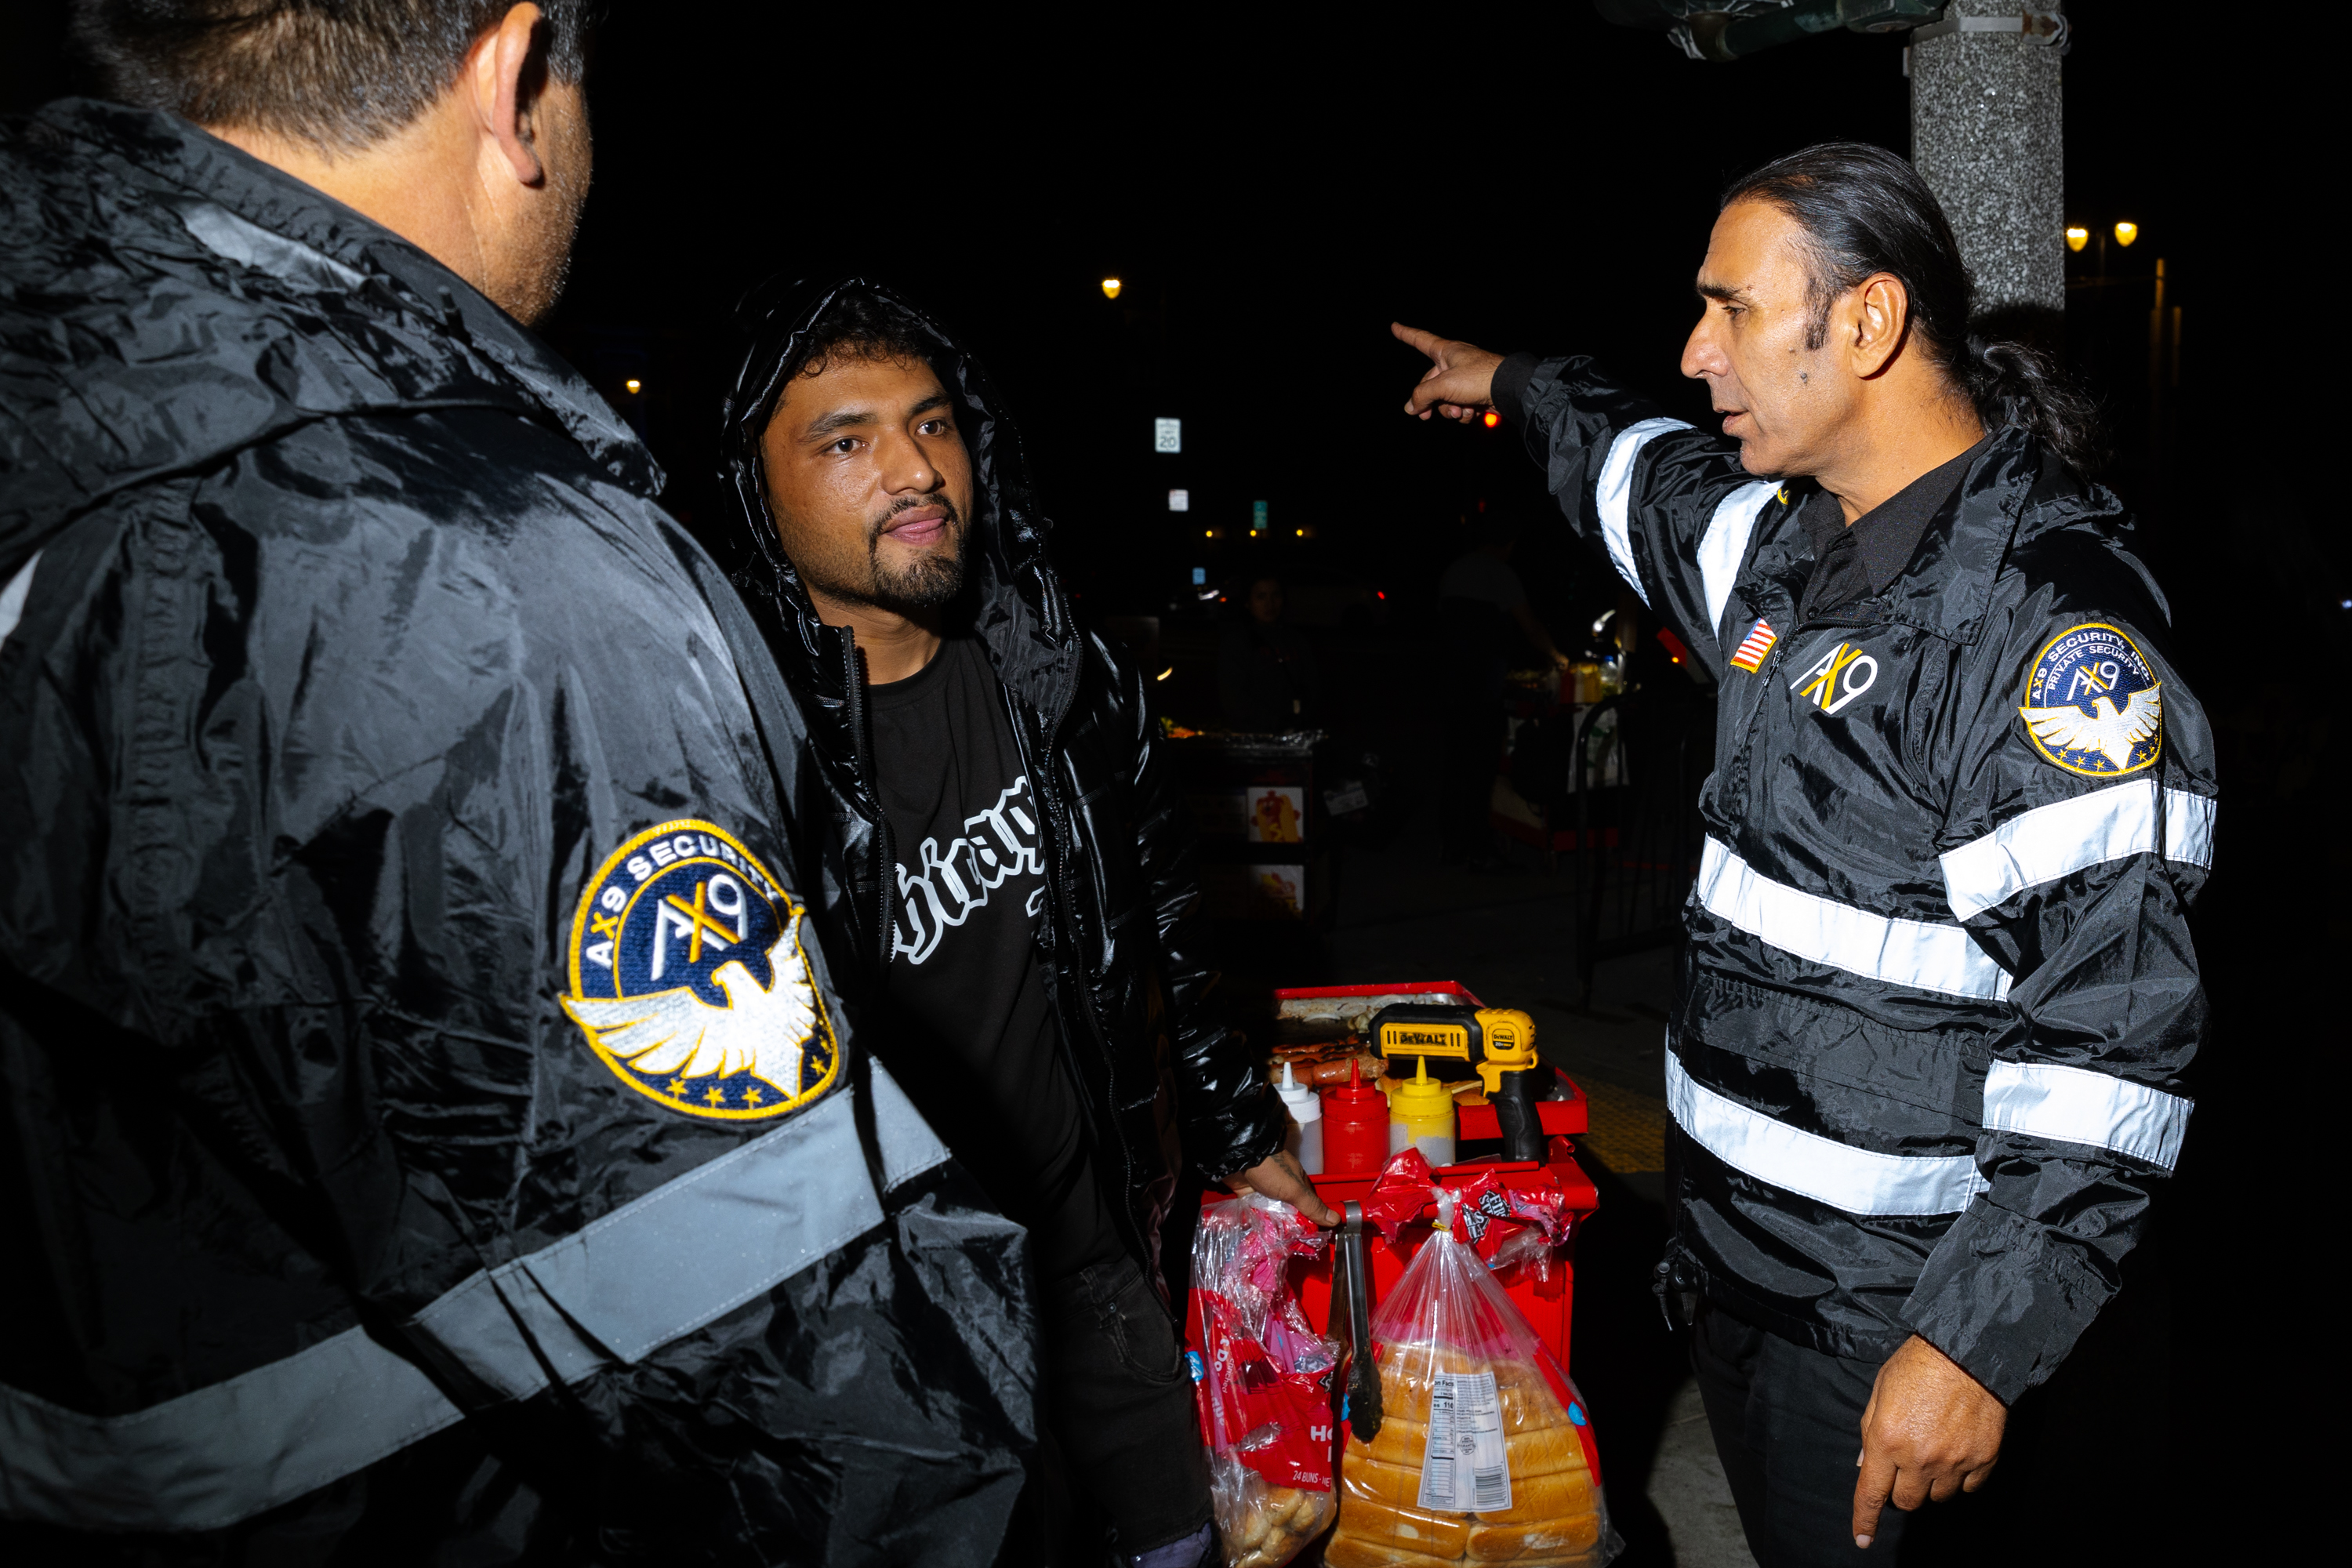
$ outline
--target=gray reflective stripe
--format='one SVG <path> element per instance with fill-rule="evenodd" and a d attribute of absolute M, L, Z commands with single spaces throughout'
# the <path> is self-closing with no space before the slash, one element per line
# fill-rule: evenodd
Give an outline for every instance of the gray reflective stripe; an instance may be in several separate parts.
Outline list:
<path fill-rule="evenodd" d="M 2157 822 L 2158 785 L 2149 778 L 2105 786 L 2021 813 L 1993 831 L 1940 856 L 1951 910 L 1963 920 L 2004 903 L 2021 892 L 2095 865 L 2162 848 L 2167 859 L 2210 868 L 2216 804 L 2212 798 L 2174 789 L 2162 789 L 2163 823 Z"/>
<path fill-rule="evenodd" d="M 1951 994 L 2000 1001 L 2008 995 L 2011 980 L 1961 927 L 1886 917 L 1786 885 L 1757 872 L 1719 839 L 1706 838 L 1694 896 L 1713 914 L 1768 944 L 1800 957 L 1892 984 Z"/>
<path fill-rule="evenodd" d="M 1686 422 L 1670 418 L 1655 417 L 1636 422 L 1618 433 L 1608 448 L 1598 473 L 1595 490 L 1598 519 L 1608 552 L 1620 574 L 1647 606 L 1647 592 L 1639 576 L 1631 547 L 1630 521 L 1631 493 L 1634 463 L 1642 449 L 1654 437 L 1668 431 L 1692 429 Z"/>
<path fill-rule="evenodd" d="M 129 1415 L 100 1418 L 71 1411 L 0 1385 L 0 1516 L 114 1531 L 185 1531 L 224 1527 L 349 1475 L 461 1419 L 462 1415 L 415 1366 L 352 1329 L 280 1361 Z"/>
<path fill-rule="evenodd" d="M 1790 1126 L 1712 1090 L 1691 1078 L 1669 1046 L 1666 1067 L 1669 1110 L 1683 1131 L 1725 1163 L 1763 1182 L 1861 1215 L 1932 1215 L 1960 1213 L 1987 1187 L 1972 1155 L 1899 1156 L 1858 1148 Z"/>
<path fill-rule="evenodd" d="M 1984 1096 L 1986 1127 L 2111 1150 L 2168 1171 L 2177 1165 L 2193 1101 L 2103 1072 L 2057 1064 L 1996 1060 L 1990 1068 Z"/>
<path fill-rule="evenodd" d="M 1727 496 L 1717 507 L 1696 549 L 1696 556 L 1708 610 L 1708 628 L 1730 647 L 1738 646 L 1721 624 L 1734 583 L 1763 505 L 1778 492 L 1778 483 L 1764 481 L 1744 486 Z"/>
<path fill-rule="evenodd" d="M 525 1399 L 557 1377 L 572 1383 L 615 1361 L 631 1363 L 765 1292 L 882 1220 L 857 1134 L 851 1089 L 845 1087 L 800 1118 L 661 1185 L 554 1245 L 460 1282 L 408 1325 L 417 1338 L 503 1397 Z M 116 1530 L 193 1531 L 233 1523 L 345 1476 L 462 1417 L 416 1367 L 353 1330 L 306 1351 L 145 1410 L 117 1416 L 87 1416 L 0 1386 L 0 1515 Z M 872 1064 L 877 1128 L 886 1180 L 894 1187 L 947 1160 L 948 1151 L 877 1061 Z"/>
<path fill-rule="evenodd" d="M 887 1186 L 893 1189 L 948 1161 L 951 1153 L 877 1058 L 869 1058 L 871 1080 L 875 1092 L 876 1122 Z"/>
<path fill-rule="evenodd" d="M 20 622 L 40 553 L 37 551 L 0 590 L 0 647 L 4 647 L 7 639 Z"/>

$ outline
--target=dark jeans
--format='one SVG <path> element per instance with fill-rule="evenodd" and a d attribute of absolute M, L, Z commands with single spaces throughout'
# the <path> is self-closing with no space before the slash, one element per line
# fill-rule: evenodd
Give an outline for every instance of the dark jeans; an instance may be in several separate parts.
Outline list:
<path fill-rule="evenodd" d="M 1143 1552 L 1199 1532 L 1212 1519 L 1206 1456 L 1198 1428 L 1192 1384 L 1175 1328 L 1138 1264 L 1125 1256 L 1043 1285 L 1040 1457 L 1001 1562 L 1095 1567 L 1105 1560 L 1101 1543 L 1107 1527 L 1122 1555 Z"/>

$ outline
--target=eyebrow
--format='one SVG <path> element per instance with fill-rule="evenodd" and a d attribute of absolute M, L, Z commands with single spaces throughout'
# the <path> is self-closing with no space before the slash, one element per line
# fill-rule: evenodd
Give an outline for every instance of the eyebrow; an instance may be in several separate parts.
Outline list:
<path fill-rule="evenodd" d="M 877 416 L 872 409 L 851 407 L 834 410 L 813 420 L 804 432 L 803 439 L 815 439 L 829 436 L 843 429 L 876 422 Z"/>
<path fill-rule="evenodd" d="M 871 408 L 848 407 L 835 410 L 813 420 L 804 431 L 803 440 L 821 440 L 845 429 L 877 423 L 880 416 Z M 918 403 L 909 412 L 909 416 L 919 416 L 950 405 L 951 400 L 943 390 Z"/>
<path fill-rule="evenodd" d="M 1752 299 L 1744 289 L 1701 281 L 1695 284 L 1695 291 L 1700 298 L 1728 303 L 1752 304 Z"/>

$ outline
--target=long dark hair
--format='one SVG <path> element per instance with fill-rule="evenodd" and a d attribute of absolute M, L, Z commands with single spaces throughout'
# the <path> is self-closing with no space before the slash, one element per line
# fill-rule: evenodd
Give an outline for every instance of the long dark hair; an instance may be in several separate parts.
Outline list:
<path fill-rule="evenodd" d="M 1926 183 L 1908 162 L 1881 148 L 1853 142 L 1812 146 L 1759 168 L 1733 183 L 1722 195 L 1719 210 L 1743 200 L 1768 202 L 1790 216 L 1806 235 L 1810 252 L 1809 302 L 1814 312 L 1807 346 L 1817 349 L 1826 337 L 1828 315 L 1834 299 L 1874 274 L 1885 271 L 1903 281 L 1910 300 L 1910 331 L 1929 358 L 1968 395 L 1989 427 L 2015 424 L 2030 429 L 2066 464 L 2084 473 L 2097 466 L 2101 442 L 2095 407 L 2063 375 L 2053 357 L 2032 343 L 1990 330 L 1992 320 L 1975 315 L 1975 289 L 1944 212 Z"/>

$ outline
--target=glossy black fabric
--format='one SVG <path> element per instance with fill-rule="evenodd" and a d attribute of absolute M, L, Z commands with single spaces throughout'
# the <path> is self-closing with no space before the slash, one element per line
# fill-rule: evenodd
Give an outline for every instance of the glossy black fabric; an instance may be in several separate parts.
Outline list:
<path fill-rule="evenodd" d="M 1669 1051 L 1693 1083 L 1770 1123 L 1864 1155 L 1969 1163 L 1985 1189 L 1945 1212 L 1855 1213 L 1734 1167 L 1677 1127 L 1670 1142 L 1675 1229 L 1666 1279 L 1780 1336 L 1838 1356 L 1879 1360 L 1917 1331 L 2006 1401 L 2048 1379 L 2115 1289 L 2166 1170 L 2112 1149 L 1986 1126 L 1985 1087 L 1994 1063 L 2068 1068 L 2175 1096 L 2205 1028 L 2205 1003 L 2185 915 L 2206 874 L 2168 826 L 2147 851 L 2100 853 L 1961 916 L 1942 859 L 2042 807 L 2104 804 L 2097 791 L 2157 786 L 2208 811 L 2215 795 L 2212 732 L 2168 656 L 2168 616 L 2114 495 L 2074 474 L 2015 424 L 1993 430 L 1885 590 L 1816 617 L 1797 610 L 1816 563 L 1800 512 L 1811 485 L 1759 481 L 1742 468 L 1735 444 L 1669 419 L 1580 360 L 1511 358 L 1496 375 L 1497 393 L 1570 524 L 1612 556 L 1719 680 L 1717 763 L 1698 803 L 1706 835 L 1763 879 L 1885 928 L 1923 929 L 2004 982 L 1999 993 L 1930 988 L 1871 973 L 1867 952 L 1843 963 L 1812 956 L 1712 910 L 1694 893 Z M 2090 621 L 2128 632 L 2163 685 L 2162 753 L 2129 778 L 2085 777 L 2037 755 L 2019 715 L 2027 675 L 2053 637 Z M 1833 713 L 1798 696 L 1805 671 L 1841 646 L 1874 659 L 1873 685 Z M 1729 659 L 1760 620 L 1777 637 L 1754 673 Z"/>
<path fill-rule="evenodd" d="M 1139 671 L 1102 638 L 1080 630 L 1047 553 L 1048 521 L 1035 507 L 1017 433 L 971 353 L 902 300 L 940 344 L 933 363 L 954 397 L 976 477 L 967 585 L 974 627 L 994 663 L 1047 827 L 1045 935 L 1055 975 L 1056 1013 L 1090 1116 L 1089 1134 L 1106 1182 L 1124 1197 L 1118 1217 L 1131 1255 L 1160 1281 L 1159 1231 L 1184 1160 L 1214 1178 L 1251 1166 L 1281 1147 L 1283 1116 L 1244 1039 L 1216 1022 L 1204 1003 L 1217 976 L 1205 966 L 1191 826 Z M 761 479 L 758 439 L 777 398 L 782 374 L 832 299 L 847 289 L 889 289 L 855 279 L 822 285 L 778 284 L 745 301 L 741 324 L 748 341 L 723 416 L 723 468 L 739 502 L 745 582 L 805 720 L 802 794 L 825 809 L 800 814 L 803 862 L 824 867 L 828 934 L 877 972 L 895 917 L 890 850 L 872 789 L 864 683 L 848 630 L 824 626 L 778 544 Z"/>
<path fill-rule="evenodd" d="M 562 1010 L 567 950 L 586 879 L 630 835 L 680 817 L 722 824 L 798 898 L 825 897 L 788 831 L 804 786 L 801 722 L 731 586 L 652 500 L 660 477 L 630 431 L 572 370 L 444 267 L 358 215 L 173 117 L 70 100 L 0 132 L 0 580 L 32 567 L 26 615 L 0 648 L 0 941 L 1 1382 L 74 1412 L 121 1415 L 271 1364 L 356 1325 L 428 1372 L 469 1417 L 424 1443 L 237 1527 L 177 1539 L 82 1538 L 0 1521 L 0 1556 L 105 1561 L 989 1562 L 1030 1446 L 1033 1315 L 1023 1239 L 950 1165 L 900 1199 L 889 1219 L 698 1330 L 522 1402 L 503 1402 L 446 1363 L 416 1314 L 485 1267 L 533 1254 L 778 1125 L 690 1119 L 622 1084 Z M 813 940 L 812 978 L 839 1023 L 849 1085 L 861 1047 Z"/>

